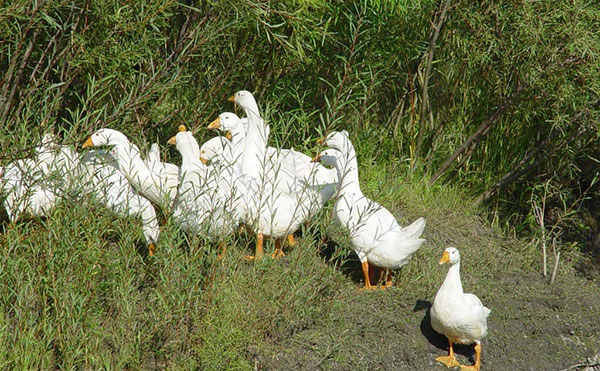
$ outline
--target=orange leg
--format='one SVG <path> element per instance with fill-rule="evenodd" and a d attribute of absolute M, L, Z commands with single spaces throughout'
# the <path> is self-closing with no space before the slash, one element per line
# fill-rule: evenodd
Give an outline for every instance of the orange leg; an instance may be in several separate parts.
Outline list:
<path fill-rule="evenodd" d="M 155 250 L 155 245 L 152 243 L 151 242 L 148 246 L 148 255 L 150 256 L 154 256 Z"/>
<path fill-rule="evenodd" d="M 461 365 L 461 371 L 479 371 L 480 369 L 481 348 L 481 346 L 478 342 L 475 346 L 476 357 L 474 365 L 468 366 Z"/>
<path fill-rule="evenodd" d="M 376 267 L 371 264 L 372 263 L 367 262 L 368 266 L 369 280 L 371 284 L 375 285 L 377 284 L 377 280 L 375 279 Z"/>
<path fill-rule="evenodd" d="M 460 363 L 457 360 L 454 354 L 453 349 L 453 342 L 450 340 L 448 340 L 449 344 L 449 352 L 448 356 L 441 356 L 436 358 L 436 361 L 442 363 L 448 367 L 448 368 L 455 367 L 461 367 Z"/>
<path fill-rule="evenodd" d="M 287 236 L 288 244 L 291 247 L 295 246 L 296 244 L 295 238 L 294 238 L 293 234 L 291 234 Z"/>
<path fill-rule="evenodd" d="M 257 260 L 262 258 L 264 251 L 263 253 L 263 248 L 264 236 L 262 233 L 258 233 L 257 236 L 257 240 L 256 244 L 255 255 L 253 256 L 246 256 L 245 259 L 250 260 Z"/>
<path fill-rule="evenodd" d="M 275 242 L 275 249 L 272 255 L 272 259 L 273 259 L 285 256 L 285 254 L 282 249 L 282 240 L 280 239 L 276 239 Z"/>
<path fill-rule="evenodd" d="M 369 277 L 369 263 L 367 262 L 363 262 L 362 265 L 363 272 L 365 281 L 365 285 L 364 289 L 367 290 L 371 290 L 377 287 L 371 285 Z"/>
<path fill-rule="evenodd" d="M 219 245 L 219 252 L 217 256 L 217 260 L 219 261 L 222 260 L 227 250 L 227 246 L 225 242 L 226 241 L 221 241 Z"/>
<path fill-rule="evenodd" d="M 388 288 L 392 286 L 392 273 L 390 269 L 386 269 L 386 276 L 387 274 L 385 288 Z"/>

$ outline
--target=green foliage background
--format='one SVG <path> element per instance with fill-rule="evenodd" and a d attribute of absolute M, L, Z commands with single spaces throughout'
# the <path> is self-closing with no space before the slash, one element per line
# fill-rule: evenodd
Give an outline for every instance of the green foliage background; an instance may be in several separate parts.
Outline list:
<path fill-rule="evenodd" d="M 197 128 L 228 107 L 224 98 L 242 87 L 254 92 L 273 127 L 274 143 L 310 150 L 314 138 L 327 130 L 350 129 L 367 155 L 379 161 L 398 161 L 399 166 L 411 165 L 408 173 L 435 174 L 444 160 L 518 89 L 517 98 L 498 113 L 498 121 L 470 151 L 462 153 L 438 180 L 462 185 L 475 197 L 490 187 L 506 173 L 536 163 L 489 198 L 503 215 L 527 215 L 531 197 L 545 181 L 554 184 L 554 196 L 577 199 L 596 177 L 598 146 L 598 57 L 600 9 L 595 4 L 578 0 L 556 4 L 551 2 L 387 1 L 202 1 L 198 2 L 148 1 L 126 3 L 91 1 L 13 1 L 4 5 L 0 19 L 1 44 L 0 65 L 3 69 L 1 120 L 3 132 L 15 134 L 1 138 L 5 154 L 27 147 L 48 127 L 60 129 L 66 141 L 78 142 L 98 126 L 118 128 L 139 141 L 163 140 L 181 123 Z M 445 3 L 449 6 L 434 51 L 428 82 L 429 102 L 423 111 L 423 90 L 432 30 Z M 517 165 L 533 151 L 530 161 Z"/>
<path fill-rule="evenodd" d="M 527 235 L 538 230 L 531 211 L 531 203 L 547 202 L 547 223 L 555 235 L 589 250 L 600 249 L 598 188 L 600 60 L 600 6 L 594 1 L 414 1 L 222 0 L 208 1 L 14 0 L 0 4 L 0 164 L 28 156 L 45 131 L 53 129 L 65 143 L 80 145 L 98 127 L 111 127 L 122 131 L 143 148 L 155 140 L 163 145 L 181 123 L 193 129 L 201 142 L 211 135 L 202 128 L 220 112 L 233 109 L 225 99 L 238 89 L 254 91 L 264 116 L 271 125 L 271 145 L 293 147 L 313 155 L 316 139 L 331 130 L 348 129 L 356 146 L 367 190 L 415 205 L 417 216 L 431 209 L 441 224 L 453 213 L 473 214 L 468 202 L 485 203 L 495 224 Z M 301 255 L 290 265 L 246 267 L 230 261 L 222 271 L 201 251 L 179 247 L 184 243 L 168 222 L 159 242 L 170 250 L 153 263 L 143 264 L 132 247 L 138 237 L 127 222 L 114 224 L 111 216 L 93 207 L 63 205 L 38 230 L 33 223 L 3 235 L 2 301 L 0 365 L 15 368 L 72 368 L 179 367 L 250 368 L 248 348 L 266 333 L 293 324 L 299 314 L 317 317 L 329 310 L 330 296 L 343 285 L 343 277 L 315 256 Z M 485 129 L 446 168 L 442 166 L 479 128 Z M 405 199 L 396 187 L 418 183 L 419 197 Z M 263 312 L 272 297 L 278 298 L 280 317 Z M 452 232 L 469 245 L 469 224 Z M 287 284 L 261 286 L 252 277 L 266 278 Z M 532 253 L 523 249 L 524 263 L 531 265 Z M 319 237 L 306 234 L 306 244 L 317 243 Z M 107 251 L 97 247 L 98 238 L 111 246 Z M 436 24 L 442 24 L 436 43 L 432 41 Z M 166 159 L 177 162 L 175 154 L 164 149 Z M 216 276 L 226 283 L 215 290 Z M 315 274 L 328 280 L 314 284 Z M 510 181 L 494 187 L 507 174 Z M 402 282 L 415 283 L 407 274 Z M 435 288 L 432 280 L 423 291 Z M 248 308 L 241 321 L 240 308 Z"/>

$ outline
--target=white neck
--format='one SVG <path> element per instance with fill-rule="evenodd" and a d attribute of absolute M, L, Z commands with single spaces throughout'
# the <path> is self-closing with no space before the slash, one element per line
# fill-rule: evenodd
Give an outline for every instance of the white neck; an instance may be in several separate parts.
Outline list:
<path fill-rule="evenodd" d="M 248 131 L 244 143 L 244 151 L 242 157 L 242 173 L 248 175 L 262 179 L 264 172 L 264 162 L 266 151 L 267 139 L 265 135 L 260 117 L 256 118 L 249 116 L 248 125 Z"/>
<path fill-rule="evenodd" d="M 199 156 L 196 156 L 192 153 L 181 153 L 182 159 L 182 168 L 188 168 L 192 166 L 195 166 L 199 164 L 203 166 L 203 165 L 199 159 Z"/>
<path fill-rule="evenodd" d="M 117 155 L 118 164 L 120 169 L 125 175 L 128 178 L 139 177 L 145 175 L 143 174 L 150 171 L 147 166 L 141 158 L 139 148 L 135 145 L 127 141 L 127 142 L 119 141 L 115 143 L 112 143 Z"/>
<path fill-rule="evenodd" d="M 245 108 L 244 106 L 244 111 L 249 121 L 254 120 L 261 121 L 261 119 L 258 106 L 255 100 L 251 99 L 249 103 Z"/>
<path fill-rule="evenodd" d="M 460 275 L 460 261 L 450 266 L 446 277 L 440 289 L 440 290 L 448 293 L 451 295 L 462 295 L 463 293 L 462 285 Z"/>
<path fill-rule="evenodd" d="M 227 144 L 225 154 L 224 152 L 226 162 L 231 165 L 236 164 L 241 164 L 243 160 L 243 154 L 245 147 L 245 140 L 246 134 L 242 127 L 242 130 L 231 131 L 231 140 Z"/>
<path fill-rule="evenodd" d="M 348 152 L 343 154 L 343 158 L 338 160 L 336 167 L 338 178 L 340 182 L 342 193 L 351 191 L 355 193 L 362 193 L 360 189 L 359 176 L 356 155 L 353 148 L 349 148 Z"/>
<path fill-rule="evenodd" d="M 127 179 L 141 194 L 161 206 L 164 202 L 168 192 L 160 183 L 159 179 L 154 179 L 151 171 L 145 162 L 141 159 L 139 148 L 128 141 L 118 141 L 113 143 L 117 156 L 117 161 L 119 169 Z"/>

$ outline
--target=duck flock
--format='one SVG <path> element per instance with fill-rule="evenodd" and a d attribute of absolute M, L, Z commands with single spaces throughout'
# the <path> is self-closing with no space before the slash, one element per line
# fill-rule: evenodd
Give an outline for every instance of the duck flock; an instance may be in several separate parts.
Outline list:
<path fill-rule="evenodd" d="M 425 218 L 419 218 L 405 228 L 401 226 L 387 209 L 363 195 L 360 188 L 356 153 L 347 131 L 332 131 L 319 144 L 328 147 L 313 158 L 292 149 L 282 149 L 268 146 L 269 126 L 261 117 L 257 103 L 250 92 L 241 90 L 228 99 L 244 110 L 246 118 L 240 118 L 232 112 L 221 113 L 207 128 L 225 133 L 199 145 L 192 133 L 182 125 L 168 143 L 176 146 L 182 157 L 181 166 L 161 161 L 158 144 L 153 144 L 146 158 L 142 158 L 140 150 L 121 132 L 107 128 L 96 130 L 81 147 L 107 147 L 77 152 L 72 146 L 58 144 L 53 134 L 45 134 L 33 158 L 21 159 L 0 167 L 1 191 L 10 223 L 14 223 L 24 216 L 45 216 L 63 198 L 91 196 L 118 215 L 140 217 L 149 255 L 154 255 L 160 231 L 155 207 L 162 208 L 186 233 L 202 235 L 220 244 L 219 258 L 225 254 L 227 237 L 235 232 L 243 225 L 257 236 L 255 254 L 245 257 L 249 260 L 262 259 L 264 238 L 272 238 L 276 242 L 271 258 L 284 257 L 283 243 L 295 244 L 293 234 L 304 222 L 318 214 L 328 200 L 334 198 L 334 219 L 348 230 L 352 245 L 361 262 L 364 276 L 364 290 L 379 288 L 378 283 L 373 284 L 376 269 L 386 270 L 386 278 L 380 289 L 392 286 L 391 270 L 402 267 L 425 241 L 421 236 L 426 225 Z M 430 313 L 433 330 L 448 336 L 450 354 L 435 359 L 447 366 L 480 370 L 481 341 L 487 334 L 487 317 L 490 312 L 475 295 L 463 293 L 460 275 L 460 255 L 456 248 L 446 248 L 440 261 L 451 265 L 446 278 L 435 297 Z M 453 343 L 475 344 L 476 356 L 474 366 L 460 365 L 453 354 Z"/>

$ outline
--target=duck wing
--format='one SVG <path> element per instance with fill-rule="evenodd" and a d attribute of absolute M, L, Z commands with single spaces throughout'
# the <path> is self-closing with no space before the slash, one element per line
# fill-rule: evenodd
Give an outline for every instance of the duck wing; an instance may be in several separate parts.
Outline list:
<path fill-rule="evenodd" d="M 468 293 L 465 293 L 464 296 L 465 301 L 473 308 L 480 308 L 484 311 L 485 317 L 488 317 L 491 312 L 490 308 L 485 307 L 481 301 L 476 295 Z"/>

